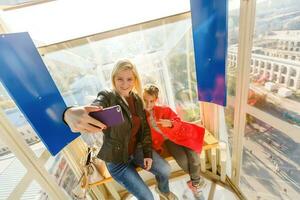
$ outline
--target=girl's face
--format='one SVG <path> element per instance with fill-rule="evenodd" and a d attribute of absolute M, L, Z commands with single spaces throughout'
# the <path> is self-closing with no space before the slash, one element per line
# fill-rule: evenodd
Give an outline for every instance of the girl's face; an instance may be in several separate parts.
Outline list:
<path fill-rule="evenodd" d="M 114 83 L 116 88 L 116 90 L 120 95 L 125 97 L 129 96 L 130 91 L 133 89 L 135 82 L 135 78 L 133 73 L 132 70 L 128 69 L 127 70 L 123 70 L 117 73 L 114 79 Z"/>
<path fill-rule="evenodd" d="M 143 95 L 143 99 L 145 104 L 145 108 L 147 111 L 151 111 L 155 105 L 157 101 L 157 98 L 153 95 L 151 95 L 146 92 L 144 92 Z"/>

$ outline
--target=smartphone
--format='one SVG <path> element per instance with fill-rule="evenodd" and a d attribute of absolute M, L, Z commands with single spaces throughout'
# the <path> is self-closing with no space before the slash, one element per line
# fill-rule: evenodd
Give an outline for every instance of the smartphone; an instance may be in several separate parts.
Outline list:
<path fill-rule="evenodd" d="M 108 127 L 110 127 L 118 125 L 124 122 L 124 120 L 121 107 L 119 106 L 121 105 L 116 105 L 114 106 L 108 107 L 103 109 L 99 111 L 94 112 L 90 112 L 89 115 L 94 118 L 100 121 Z"/>

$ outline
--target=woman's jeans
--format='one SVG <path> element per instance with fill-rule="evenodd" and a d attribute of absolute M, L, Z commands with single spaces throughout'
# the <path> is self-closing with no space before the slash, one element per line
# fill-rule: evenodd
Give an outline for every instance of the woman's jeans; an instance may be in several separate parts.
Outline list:
<path fill-rule="evenodd" d="M 107 162 L 106 165 L 108 170 L 113 178 L 120 184 L 124 187 L 131 193 L 139 200 L 155 200 L 148 186 L 144 182 L 137 172 L 135 168 L 137 166 L 144 168 L 144 160 L 143 153 L 141 148 L 137 148 L 137 149 L 134 155 L 130 157 L 129 161 L 126 163 L 115 163 Z M 155 175 L 156 180 L 158 184 L 158 187 L 161 192 L 166 193 L 170 192 L 169 187 L 169 177 L 171 170 L 170 165 L 159 155 L 153 150 L 153 158 L 152 156 L 153 161 L 151 169 L 149 171 Z"/>

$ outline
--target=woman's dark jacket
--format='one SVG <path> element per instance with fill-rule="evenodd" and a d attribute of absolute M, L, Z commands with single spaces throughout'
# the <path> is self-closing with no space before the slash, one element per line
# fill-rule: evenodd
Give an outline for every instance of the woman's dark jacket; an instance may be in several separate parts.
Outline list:
<path fill-rule="evenodd" d="M 119 163 L 120 162 L 127 162 L 129 158 L 128 151 L 128 145 L 130 137 L 132 125 L 131 114 L 128 107 L 124 101 L 118 93 L 114 91 L 110 90 L 106 90 L 98 93 L 97 99 L 91 104 L 97 106 L 102 106 L 103 108 L 112 106 L 117 105 L 121 106 L 124 119 L 123 123 L 117 126 L 109 127 L 103 131 L 104 137 L 103 145 L 98 155 L 99 158 L 107 162 Z M 152 158 L 152 143 L 150 129 L 147 122 L 146 118 L 146 114 L 144 110 L 142 101 L 140 97 L 135 93 L 131 92 L 130 94 L 133 98 L 135 103 L 136 111 L 141 120 L 141 126 L 137 135 L 137 145 L 142 147 L 145 158 Z"/>

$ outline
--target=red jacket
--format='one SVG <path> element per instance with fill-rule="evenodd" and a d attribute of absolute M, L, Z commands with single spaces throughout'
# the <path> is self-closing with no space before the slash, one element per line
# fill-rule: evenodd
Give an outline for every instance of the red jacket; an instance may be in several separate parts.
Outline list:
<path fill-rule="evenodd" d="M 169 128 L 170 127 L 162 127 L 161 125 L 157 125 L 160 129 L 169 140 L 179 145 L 187 147 L 193 150 L 198 153 L 200 153 L 202 149 L 205 130 L 204 128 L 191 123 L 185 122 L 180 119 L 176 113 L 172 111 L 172 109 L 168 107 L 158 106 L 154 106 L 153 111 L 155 121 L 159 121 L 159 119 L 168 119 L 172 121 L 173 127 Z M 150 116 L 147 112 L 147 118 L 149 125 L 151 129 L 152 141 L 152 145 L 155 150 L 160 152 L 162 150 L 162 146 L 164 139 L 162 135 L 153 128 L 150 121 Z"/>

